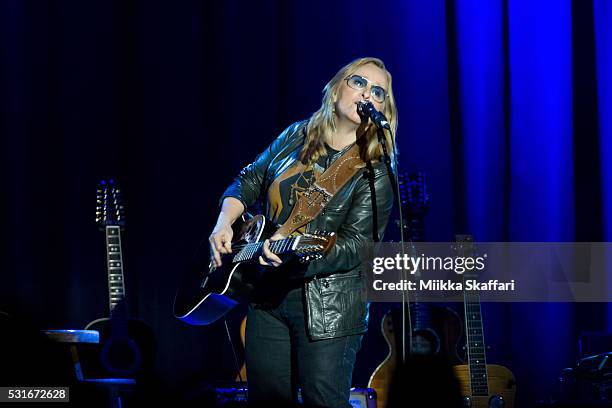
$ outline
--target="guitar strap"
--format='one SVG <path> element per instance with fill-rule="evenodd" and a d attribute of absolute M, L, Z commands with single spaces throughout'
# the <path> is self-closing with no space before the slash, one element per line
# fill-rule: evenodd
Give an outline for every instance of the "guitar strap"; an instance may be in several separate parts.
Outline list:
<path fill-rule="evenodd" d="M 286 237 L 298 229 L 316 218 L 336 193 L 340 189 L 354 176 L 363 165 L 363 161 L 360 155 L 360 146 L 356 143 L 339 157 L 320 175 L 318 179 L 303 192 L 301 193 L 288 218 L 285 223 L 280 226 L 277 232 Z"/>

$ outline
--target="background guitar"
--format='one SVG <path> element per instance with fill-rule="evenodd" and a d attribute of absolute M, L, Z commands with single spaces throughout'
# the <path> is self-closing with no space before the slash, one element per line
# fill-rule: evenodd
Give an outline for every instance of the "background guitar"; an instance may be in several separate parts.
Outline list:
<path fill-rule="evenodd" d="M 454 371 L 460 383 L 465 407 L 486 408 L 513 408 L 516 386 L 512 372 L 504 366 L 487 364 L 481 310 L 480 297 L 477 291 L 464 291 L 464 307 L 466 335 L 467 364 L 454 366 Z M 474 256 L 473 236 L 468 235 L 456 235 L 457 256 Z M 478 278 L 472 274 L 466 272 L 463 277 L 464 280 Z"/>
<path fill-rule="evenodd" d="M 402 328 L 408 331 L 411 325 L 412 332 L 405 335 L 405 341 L 410 343 L 406 344 L 405 356 L 411 355 L 444 355 L 453 365 L 462 362 L 458 354 L 459 343 L 462 333 L 462 323 L 457 313 L 449 308 L 420 302 L 413 296 L 409 309 L 404 305 L 393 309 L 386 313 L 381 322 L 381 330 L 389 348 L 389 352 L 386 358 L 375 370 L 370 378 L 368 386 L 375 389 L 377 393 L 378 406 L 385 407 L 393 374 L 398 366 L 402 361 L 404 353 L 403 349 Z M 399 189 L 405 221 L 402 227 L 408 242 L 420 242 L 425 240 L 424 220 L 430 206 L 430 201 L 423 172 L 408 174 L 398 174 Z M 406 317 L 410 312 L 410 320 Z M 402 307 L 406 310 L 402 314 Z"/>
<path fill-rule="evenodd" d="M 127 307 L 121 241 L 121 229 L 125 223 L 125 219 L 120 188 L 113 180 L 103 181 L 98 185 L 97 192 L 96 221 L 105 232 L 106 255 L 108 278 L 109 317 L 100 318 L 89 323 L 84 329 L 99 331 L 101 341 L 95 357 L 91 356 L 91 351 L 84 356 L 85 363 L 91 372 L 91 376 L 128 378 L 132 377 L 141 378 L 153 372 L 156 349 L 155 337 L 151 328 L 142 321 L 129 318 Z"/>

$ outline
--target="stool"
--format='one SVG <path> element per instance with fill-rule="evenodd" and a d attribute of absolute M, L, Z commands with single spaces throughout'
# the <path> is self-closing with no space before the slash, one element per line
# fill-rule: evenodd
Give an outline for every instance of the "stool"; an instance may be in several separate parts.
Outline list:
<path fill-rule="evenodd" d="M 52 341 L 69 345 L 76 380 L 81 383 L 93 384 L 104 388 L 109 391 L 111 408 L 122 408 L 121 391 L 131 389 L 136 385 L 135 379 L 127 378 L 84 378 L 78 354 L 77 344 L 99 344 L 99 332 L 94 330 L 46 330 L 42 332 Z"/>

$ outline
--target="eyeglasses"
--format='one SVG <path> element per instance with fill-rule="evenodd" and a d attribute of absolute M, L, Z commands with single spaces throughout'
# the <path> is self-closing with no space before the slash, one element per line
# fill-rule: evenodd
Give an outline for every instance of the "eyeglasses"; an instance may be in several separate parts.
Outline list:
<path fill-rule="evenodd" d="M 366 88 L 370 82 L 369 80 L 359 75 L 355 74 L 346 78 L 347 84 L 350 88 L 357 90 L 362 90 Z M 385 101 L 387 94 L 385 90 L 381 86 L 370 84 L 370 93 L 372 97 L 376 102 L 381 103 Z"/>

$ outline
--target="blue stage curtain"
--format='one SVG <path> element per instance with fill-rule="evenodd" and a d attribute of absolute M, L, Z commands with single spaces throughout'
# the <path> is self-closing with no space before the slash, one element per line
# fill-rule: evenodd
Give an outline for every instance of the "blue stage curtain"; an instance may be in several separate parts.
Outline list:
<path fill-rule="evenodd" d="M 426 238 L 432 241 L 452 241 L 456 233 L 472 233 L 478 241 L 612 241 L 612 6 L 608 0 L 439 0 L 215 2 L 192 1 L 4 1 L 0 2 L 0 167 L 4 182 L 0 219 L 10 243 L 2 249 L 4 279 L 0 289 L 0 307 L 35 315 L 43 325 L 79 327 L 104 314 L 105 279 L 101 237 L 92 221 L 96 181 L 114 175 L 124 185 L 127 198 L 126 279 L 134 313 L 155 325 L 160 341 L 159 367 L 172 383 L 195 378 L 232 377 L 231 356 L 221 326 L 197 330 L 178 326 L 171 316 L 172 297 L 180 276 L 180 268 L 215 222 L 218 197 L 234 175 L 291 122 L 308 117 L 320 104 L 322 88 L 339 67 L 360 56 L 382 57 L 392 74 L 399 111 L 398 145 L 403 169 L 425 171 L 432 205 L 426 220 Z M 612 330 L 612 305 L 533 304 L 489 305 L 484 306 L 486 340 L 491 346 L 489 362 L 505 364 L 516 373 L 521 407 L 548 396 L 560 371 L 578 358 L 577 341 L 582 330 Z M 380 321 L 373 321 L 355 376 L 362 386 L 382 352 L 368 350 Z M 372 316 L 379 317 L 388 305 L 373 305 Z"/>

